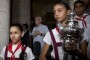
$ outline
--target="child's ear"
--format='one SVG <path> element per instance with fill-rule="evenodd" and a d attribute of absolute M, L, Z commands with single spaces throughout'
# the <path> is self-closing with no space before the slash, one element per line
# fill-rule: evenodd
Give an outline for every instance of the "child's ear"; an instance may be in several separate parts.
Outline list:
<path fill-rule="evenodd" d="M 22 38 L 24 36 L 24 32 L 22 32 Z"/>

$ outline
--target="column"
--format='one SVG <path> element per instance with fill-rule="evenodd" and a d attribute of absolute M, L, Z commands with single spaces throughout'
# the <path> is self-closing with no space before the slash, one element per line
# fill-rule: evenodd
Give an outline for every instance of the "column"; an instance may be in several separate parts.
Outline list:
<path fill-rule="evenodd" d="M 12 3 L 13 3 L 12 6 L 12 23 L 21 23 L 19 24 L 28 23 L 26 24 L 30 25 L 30 1 L 32 0 L 13 0 Z"/>
<path fill-rule="evenodd" d="M 0 53 L 2 49 L 2 48 L 8 44 L 9 40 L 9 26 L 10 22 L 9 24 L 10 20 L 10 0 L 0 0 Z"/>

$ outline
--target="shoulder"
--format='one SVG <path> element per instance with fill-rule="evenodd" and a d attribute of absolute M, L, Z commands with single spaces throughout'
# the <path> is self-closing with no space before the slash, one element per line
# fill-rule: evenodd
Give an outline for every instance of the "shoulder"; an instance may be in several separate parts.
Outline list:
<path fill-rule="evenodd" d="M 32 28 L 35 29 L 37 27 L 35 26 Z"/>
<path fill-rule="evenodd" d="M 3 52 L 4 53 L 6 49 L 6 46 L 3 47 L 1 52 Z"/>
<path fill-rule="evenodd" d="M 25 51 L 28 52 L 26 53 L 31 52 L 31 48 L 28 47 L 27 46 Z"/>
<path fill-rule="evenodd" d="M 1 54 L 0 52 L 0 57 L 3 58 L 5 53 L 6 47 L 5 45 L 2 49 Z"/>
<path fill-rule="evenodd" d="M 52 41 L 50 33 L 50 31 L 54 32 L 55 29 L 51 29 L 53 30 L 48 31 L 45 36 L 43 40 L 45 41 L 43 42 L 45 42 L 50 45 L 51 45 Z"/>
<path fill-rule="evenodd" d="M 35 58 L 32 52 L 31 48 L 27 47 L 26 48 L 25 52 L 27 53 L 27 60 L 33 60 Z"/>
<path fill-rule="evenodd" d="M 85 13 L 82 15 L 86 17 L 86 18 L 90 17 L 90 15 L 89 15 L 86 13 Z"/>
<path fill-rule="evenodd" d="M 53 29 L 49 31 L 48 31 L 45 36 L 44 39 L 49 39 L 50 37 L 50 32 L 54 30 Z"/>
<path fill-rule="evenodd" d="M 53 29 L 48 32 L 52 31 L 53 34 L 56 35 L 59 33 L 57 32 L 56 28 Z"/>
<path fill-rule="evenodd" d="M 48 30 L 53 32 L 56 31 L 56 27 L 50 30 Z"/>
<path fill-rule="evenodd" d="M 48 27 L 46 25 L 42 24 L 40 24 L 44 27 Z"/>
<path fill-rule="evenodd" d="M 56 28 L 55 28 L 47 32 L 47 34 L 50 34 L 51 31 L 54 32 L 55 32 Z"/>
<path fill-rule="evenodd" d="M 2 50 L 3 51 L 5 51 L 7 46 L 4 46 Z"/>
<path fill-rule="evenodd" d="M 90 18 L 90 15 L 87 15 L 88 18 Z"/>
<path fill-rule="evenodd" d="M 86 18 L 87 24 L 90 24 L 90 16 L 89 14 Z"/>

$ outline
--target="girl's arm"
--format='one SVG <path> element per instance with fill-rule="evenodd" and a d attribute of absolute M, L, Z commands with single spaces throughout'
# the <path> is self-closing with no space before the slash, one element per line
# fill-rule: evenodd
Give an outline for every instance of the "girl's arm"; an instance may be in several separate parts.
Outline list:
<path fill-rule="evenodd" d="M 46 57 L 48 51 L 50 44 L 49 46 L 46 42 L 42 50 L 39 60 L 47 60 Z"/>

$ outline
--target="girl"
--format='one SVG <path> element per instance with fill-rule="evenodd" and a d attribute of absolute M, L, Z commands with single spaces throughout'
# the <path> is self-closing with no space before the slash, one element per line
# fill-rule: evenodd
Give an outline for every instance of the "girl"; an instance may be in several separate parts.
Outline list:
<path fill-rule="evenodd" d="M 22 42 L 21 39 L 23 35 L 23 31 L 22 33 L 23 30 L 21 25 L 19 24 L 14 24 L 10 26 L 10 35 L 11 43 L 2 49 L 1 53 L 0 57 L 1 55 L 2 60 L 30 60 L 34 59 L 34 57 L 30 48 L 25 46 Z"/>
<path fill-rule="evenodd" d="M 46 42 L 46 43 L 43 48 L 40 56 L 40 60 L 46 60 L 46 57 L 45 57 L 50 46 L 51 44 L 53 47 L 53 49 L 51 53 L 52 58 L 56 60 L 64 60 L 64 50 L 62 48 L 62 44 L 63 40 L 59 40 L 61 39 L 61 36 L 60 31 L 58 27 L 55 28 L 51 30 L 51 31 L 47 33 L 43 40 Z M 68 19 L 68 15 L 70 11 L 70 9 L 68 5 L 65 3 L 61 2 L 54 5 L 54 16 L 57 22 L 57 23 L 61 23 L 62 26 L 66 26 L 66 24 L 65 24 Z M 76 47 L 74 45 L 72 46 L 68 46 L 72 48 L 72 47 Z M 69 60 L 70 60 L 70 59 L 69 58 Z"/>

